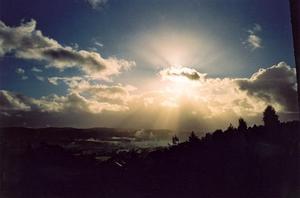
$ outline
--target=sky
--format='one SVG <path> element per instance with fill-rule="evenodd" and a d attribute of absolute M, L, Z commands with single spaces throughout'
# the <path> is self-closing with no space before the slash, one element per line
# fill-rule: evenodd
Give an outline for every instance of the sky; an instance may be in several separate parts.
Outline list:
<path fill-rule="evenodd" d="M 283 121 L 297 119 L 297 103 L 296 76 L 288 0 L 271 1 L 249 0 L 72 0 L 29 0 L 25 2 L 20 0 L 0 0 L 0 126 L 21 126 L 32 127 L 67 126 L 85 128 L 99 126 L 125 128 L 160 128 L 176 130 L 197 130 L 203 131 L 226 127 L 231 123 L 236 125 L 238 118 L 243 117 L 250 125 L 262 123 L 261 113 L 267 105 L 273 105 Z"/>

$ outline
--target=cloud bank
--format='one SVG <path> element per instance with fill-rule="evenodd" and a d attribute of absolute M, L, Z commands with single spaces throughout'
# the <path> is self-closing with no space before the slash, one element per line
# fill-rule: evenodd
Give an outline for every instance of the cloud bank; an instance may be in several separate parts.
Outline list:
<path fill-rule="evenodd" d="M 64 96 L 51 95 L 42 97 L 37 99 L 5 90 L 0 90 L 0 98 L 1 119 L 7 126 L 11 123 L 22 125 L 27 124 L 33 126 L 62 126 L 85 127 L 101 126 L 139 128 L 167 128 L 177 130 L 197 130 L 206 131 L 218 128 L 226 128 L 233 119 L 237 121 L 239 117 L 244 117 L 249 124 L 262 123 L 261 114 L 266 105 L 270 104 L 274 106 L 279 113 L 282 120 L 297 119 L 297 98 L 295 69 L 283 62 L 281 62 L 268 68 L 259 70 L 248 78 L 212 78 L 191 68 L 184 68 L 175 70 L 171 68 L 162 70 L 160 73 L 163 83 L 151 91 L 135 93 L 136 88 L 129 85 L 106 85 L 80 77 L 52 77 L 48 79 L 54 86 L 64 82 L 68 87 L 68 94 Z M 176 78 L 185 80 L 180 82 L 182 89 L 178 86 Z"/>

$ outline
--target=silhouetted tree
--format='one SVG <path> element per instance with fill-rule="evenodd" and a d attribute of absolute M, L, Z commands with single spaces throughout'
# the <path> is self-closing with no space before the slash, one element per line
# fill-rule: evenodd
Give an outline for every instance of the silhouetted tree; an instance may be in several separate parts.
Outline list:
<path fill-rule="evenodd" d="M 228 133 L 232 133 L 236 130 L 235 129 L 232 124 L 231 122 L 230 124 L 226 130 L 223 132 Z"/>
<path fill-rule="evenodd" d="M 191 143 L 195 143 L 200 141 L 199 137 L 196 135 L 195 135 L 194 131 L 192 131 L 189 137 L 189 142 Z"/>
<path fill-rule="evenodd" d="M 179 139 L 176 135 L 172 137 L 172 143 L 173 145 L 177 145 L 179 141 Z"/>
<path fill-rule="evenodd" d="M 238 129 L 240 132 L 248 130 L 247 129 L 247 125 L 246 121 L 242 118 L 240 118 L 239 121 Z"/>
<path fill-rule="evenodd" d="M 227 131 L 232 131 L 234 128 L 231 122 L 227 129 Z"/>
<path fill-rule="evenodd" d="M 275 109 L 270 105 L 268 105 L 263 113 L 263 117 L 264 125 L 267 127 L 272 127 L 277 126 L 280 122 L 277 114 L 276 113 Z"/>

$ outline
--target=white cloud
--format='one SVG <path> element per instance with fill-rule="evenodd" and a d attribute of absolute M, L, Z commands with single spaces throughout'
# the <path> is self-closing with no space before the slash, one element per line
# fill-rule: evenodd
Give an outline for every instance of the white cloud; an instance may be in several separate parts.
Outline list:
<path fill-rule="evenodd" d="M 58 85 L 59 81 L 62 81 L 66 83 L 67 85 L 72 86 L 73 83 L 76 83 L 77 85 L 78 81 L 84 80 L 84 78 L 79 76 L 74 76 L 72 77 L 49 77 L 48 79 L 49 83 L 53 84 L 54 85 Z"/>
<path fill-rule="evenodd" d="M 16 71 L 16 73 L 21 75 L 25 74 L 25 70 L 21 68 L 17 68 Z"/>
<path fill-rule="evenodd" d="M 100 84 L 94 83 L 89 80 L 82 77 L 52 77 L 48 78 L 48 80 L 51 84 L 58 85 L 60 81 L 64 82 L 69 88 L 68 89 L 69 93 L 81 95 L 82 96 L 86 99 L 90 101 L 97 101 L 108 102 L 115 105 L 127 105 L 127 101 L 129 100 L 130 96 L 130 92 L 134 91 L 136 88 L 132 86 L 128 85 L 124 86 L 121 84 L 109 86 Z"/>
<path fill-rule="evenodd" d="M 262 48 L 262 40 L 258 35 L 258 34 L 262 29 L 262 27 L 258 24 L 254 24 L 253 28 L 248 30 L 247 33 L 248 31 L 248 36 L 246 40 L 246 41 L 243 42 L 243 44 L 250 48 L 252 50 L 259 49 L 257 48 Z"/>
<path fill-rule="evenodd" d="M 70 93 L 65 96 L 49 95 L 51 96 L 42 97 L 38 99 L 33 98 L 12 92 L 3 90 L 0 90 L 0 96 L 1 100 L 0 107 L 1 111 L 7 112 L 14 111 L 29 111 L 40 112 L 59 113 L 63 114 L 68 113 L 74 113 L 78 114 L 87 113 L 93 114 L 96 113 L 100 113 L 103 111 L 123 111 L 129 109 L 125 105 L 116 103 L 112 103 L 104 101 L 100 101 L 86 98 L 78 93 Z"/>
<path fill-rule="evenodd" d="M 36 21 L 32 19 L 32 20 L 26 23 L 22 23 L 20 26 L 14 27 L 10 27 L 6 25 L 0 20 L 0 56 L 3 56 L 8 53 L 13 53 L 16 57 L 24 59 L 30 59 L 40 61 L 44 61 L 48 63 L 48 67 L 53 67 L 62 70 L 73 67 L 77 68 L 92 78 L 108 80 L 110 76 L 119 74 L 121 70 L 126 70 L 135 65 L 135 61 L 128 61 L 124 59 L 120 59 L 113 57 L 104 58 L 97 52 L 75 49 L 69 46 L 63 46 L 53 39 L 44 36 L 40 30 L 36 30 Z"/>
<path fill-rule="evenodd" d="M 23 76 L 25 75 L 21 76 L 22 81 L 23 80 L 27 80 L 28 78 L 28 76 Z"/>
<path fill-rule="evenodd" d="M 94 43 L 95 45 L 102 48 L 104 45 L 101 43 L 97 41 Z"/>
<path fill-rule="evenodd" d="M 33 67 L 31 70 L 31 71 L 39 73 L 43 72 L 44 71 L 36 67 Z"/>
<path fill-rule="evenodd" d="M 22 80 L 27 80 L 28 78 L 29 77 L 25 75 L 25 70 L 21 68 L 17 68 L 16 71 L 17 74 L 20 75 Z"/>
<path fill-rule="evenodd" d="M 45 79 L 43 76 L 39 76 L 37 75 L 35 76 L 37 80 L 42 81 L 46 80 Z"/>
<path fill-rule="evenodd" d="M 256 35 L 252 34 L 253 35 L 249 35 L 247 41 L 250 46 L 251 46 L 252 50 L 259 48 L 263 47 L 262 46 L 262 39 Z"/>

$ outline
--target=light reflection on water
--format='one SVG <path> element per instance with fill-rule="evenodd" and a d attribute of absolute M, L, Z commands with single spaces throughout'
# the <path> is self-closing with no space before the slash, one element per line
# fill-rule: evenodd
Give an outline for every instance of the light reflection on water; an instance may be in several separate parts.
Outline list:
<path fill-rule="evenodd" d="M 70 143 L 64 146 L 67 150 L 72 150 L 74 155 L 78 156 L 85 155 L 91 155 L 98 161 L 104 161 L 108 160 L 112 156 L 121 152 L 128 152 L 132 150 L 135 150 L 139 152 L 140 149 L 149 151 L 154 150 L 157 148 L 166 147 L 171 143 L 167 140 L 158 140 L 154 139 L 150 140 L 137 140 L 136 138 L 120 137 L 113 137 L 104 140 L 90 137 L 86 139 L 77 139 Z"/>

